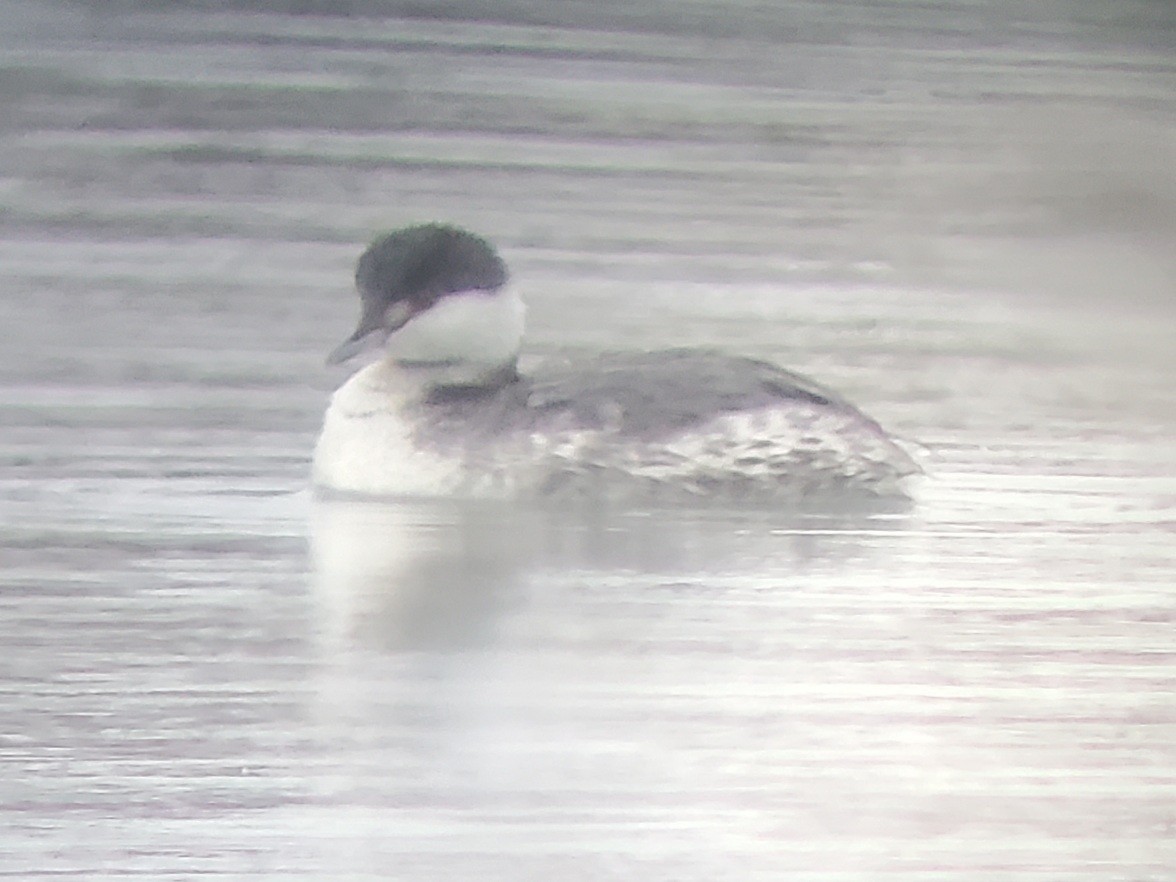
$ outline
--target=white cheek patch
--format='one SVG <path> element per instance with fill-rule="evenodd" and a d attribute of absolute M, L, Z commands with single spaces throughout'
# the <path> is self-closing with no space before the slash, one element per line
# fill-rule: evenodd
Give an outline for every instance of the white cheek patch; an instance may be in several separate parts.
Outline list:
<path fill-rule="evenodd" d="M 525 310 L 517 292 L 509 290 L 490 292 L 478 290 L 448 294 L 426 310 L 413 314 L 400 329 L 390 335 L 384 351 L 395 360 L 431 362 L 453 361 L 497 365 L 512 362 L 518 353 L 523 332 Z"/>

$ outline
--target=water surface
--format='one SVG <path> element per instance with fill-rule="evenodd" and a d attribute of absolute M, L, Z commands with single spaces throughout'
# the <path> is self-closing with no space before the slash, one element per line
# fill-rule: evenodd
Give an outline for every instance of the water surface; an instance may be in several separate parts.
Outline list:
<path fill-rule="evenodd" d="M 225 12 L 209 1 L 166 10 L 4 1 L 0 48 L 0 314 L 7 335 L 0 353 L 0 642 L 0 873 L 10 878 L 578 880 L 1169 879 L 1176 868 L 1175 407 L 1171 391 L 1176 214 L 1176 24 L 1168 4 L 1126 1 L 1104 11 L 1053 4 L 737 4 L 721 20 L 701 6 L 639 5 L 563 14 L 521 3 L 469 20 Z M 321 361 L 355 321 L 352 263 L 374 231 L 432 218 L 466 224 L 499 243 L 531 308 L 530 352 L 702 344 L 768 358 L 829 383 L 924 452 L 926 475 L 909 512 L 861 518 L 728 509 L 611 511 L 314 502 L 304 485 L 325 396 L 346 376 Z"/>

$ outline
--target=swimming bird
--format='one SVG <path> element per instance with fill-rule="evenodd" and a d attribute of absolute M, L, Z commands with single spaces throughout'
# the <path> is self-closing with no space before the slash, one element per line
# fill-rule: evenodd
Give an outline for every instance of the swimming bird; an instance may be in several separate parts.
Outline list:
<path fill-rule="evenodd" d="M 312 481 L 320 488 L 365 496 L 535 498 L 564 496 L 648 500 L 706 498 L 803 500 L 829 495 L 903 496 L 902 478 L 920 471 L 908 454 L 875 422 L 839 395 L 808 379 L 764 361 L 706 350 L 680 349 L 652 352 L 604 352 L 585 359 L 550 357 L 522 376 L 518 367 L 526 309 L 500 255 L 484 238 L 454 226 L 432 223 L 402 228 L 377 238 L 359 258 L 354 279 L 363 305 L 357 328 L 327 359 L 339 364 L 373 348 L 381 356 L 351 376 L 332 396 L 314 454 Z"/>

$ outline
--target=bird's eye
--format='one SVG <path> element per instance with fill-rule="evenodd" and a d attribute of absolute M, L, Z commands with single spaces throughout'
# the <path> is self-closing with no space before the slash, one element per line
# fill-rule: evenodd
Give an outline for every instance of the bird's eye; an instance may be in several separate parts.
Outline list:
<path fill-rule="evenodd" d="M 386 308 L 384 316 L 384 328 L 389 332 L 395 331 L 404 326 L 416 312 L 408 301 L 401 300 L 393 303 Z"/>

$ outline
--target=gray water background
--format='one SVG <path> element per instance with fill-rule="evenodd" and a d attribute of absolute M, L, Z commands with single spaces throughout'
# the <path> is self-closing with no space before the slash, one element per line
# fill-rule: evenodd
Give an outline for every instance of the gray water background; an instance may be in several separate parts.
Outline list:
<path fill-rule="evenodd" d="M 481 4 L 317 4 L 2 2 L 0 23 L 0 877 L 17 879 L 648 880 L 1166 880 L 1176 877 L 1176 396 L 1176 12 L 1169 2 Z M 825 518 L 749 511 L 560 512 L 429 505 L 315 504 L 304 484 L 325 397 L 345 376 L 322 361 L 355 320 L 352 263 L 373 232 L 431 218 L 465 224 L 499 243 L 530 306 L 529 353 L 701 344 L 768 358 L 836 387 L 902 437 L 921 444 L 927 476 L 905 516 Z"/>

